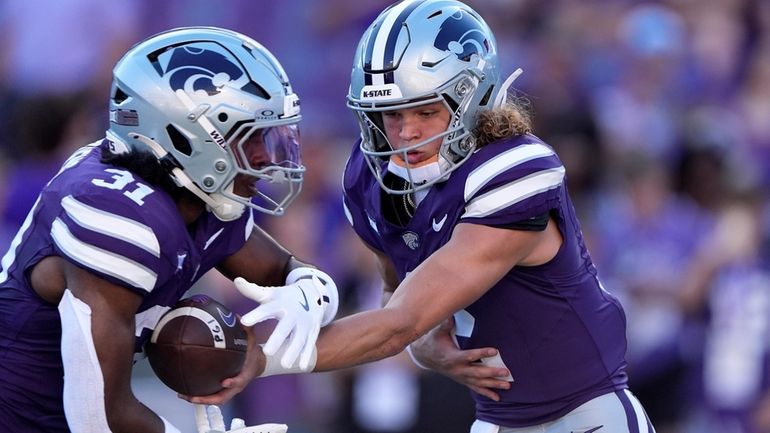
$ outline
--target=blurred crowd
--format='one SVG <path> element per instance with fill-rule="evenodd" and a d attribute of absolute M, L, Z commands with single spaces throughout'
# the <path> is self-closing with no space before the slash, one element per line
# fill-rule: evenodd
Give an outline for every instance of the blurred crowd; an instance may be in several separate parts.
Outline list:
<path fill-rule="evenodd" d="M 605 288 L 620 297 L 627 312 L 629 337 L 628 358 L 631 386 L 646 408 L 659 433 L 770 433 L 770 242 L 770 0 L 467 0 L 487 20 L 496 35 L 505 77 L 519 66 L 525 71 L 513 87 L 531 104 L 537 134 L 556 149 L 567 169 L 568 186 L 581 219 L 584 233 Z M 361 33 L 390 0 L 222 0 L 137 0 L 118 2 L 95 0 L 0 1 L 0 249 L 6 250 L 40 190 L 71 150 L 100 138 L 106 127 L 111 67 L 128 46 L 156 32 L 177 26 L 212 25 L 231 28 L 256 38 L 279 58 L 303 102 L 302 158 L 308 169 L 302 194 L 283 217 L 259 217 L 261 225 L 303 259 L 319 265 L 335 278 L 342 294 L 341 314 L 378 307 L 380 286 L 374 261 L 349 228 L 341 206 L 341 174 L 346 158 L 358 135 L 357 124 L 344 104 L 353 54 Z M 293 433 L 467 432 L 474 415 L 468 391 L 439 376 L 418 369 L 402 356 L 343 372 L 269 378 L 256 381 L 230 406 L 233 412 L 251 422 L 286 422 Z M 240 298 L 225 279 L 207 274 L 199 286 L 242 313 L 254 306 Z"/>

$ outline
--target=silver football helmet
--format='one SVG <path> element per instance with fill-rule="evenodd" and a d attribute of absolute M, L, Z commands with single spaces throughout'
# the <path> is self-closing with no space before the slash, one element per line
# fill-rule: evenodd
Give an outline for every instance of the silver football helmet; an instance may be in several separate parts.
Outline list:
<path fill-rule="evenodd" d="M 353 66 L 347 104 L 355 113 L 361 130 L 361 149 L 370 167 L 383 189 L 389 193 L 404 194 L 423 189 L 444 180 L 472 153 L 476 146 L 473 132 L 479 112 L 493 107 L 498 87 L 499 68 L 495 38 L 485 21 L 470 7 L 456 0 L 405 0 L 384 10 L 367 29 L 358 45 Z M 446 131 L 412 146 L 396 150 L 389 142 L 383 130 L 382 112 L 437 102 L 442 101 L 452 115 Z M 391 156 L 400 153 L 406 163 L 408 152 L 433 141 L 440 137 L 442 141 L 439 152 L 440 174 L 418 185 L 413 180 L 408 161 L 406 167 L 411 186 L 405 190 L 394 190 L 383 184 L 383 177 L 387 171 L 387 162 Z"/>
<path fill-rule="evenodd" d="M 114 68 L 110 105 L 110 127 L 107 133 L 117 153 L 135 149 L 154 152 L 177 184 L 190 190 L 207 204 L 209 210 L 223 221 L 238 218 L 247 206 L 269 214 L 280 215 L 300 191 L 305 169 L 300 160 L 298 123 L 301 119 L 299 102 L 281 65 L 269 51 L 254 40 L 236 32 L 212 27 L 186 27 L 160 33 L 138 44 L 128 51 Z M 239 173 L 259 181 L 255 198 L 243 197 L 233 192 L 234 180 Z"/>

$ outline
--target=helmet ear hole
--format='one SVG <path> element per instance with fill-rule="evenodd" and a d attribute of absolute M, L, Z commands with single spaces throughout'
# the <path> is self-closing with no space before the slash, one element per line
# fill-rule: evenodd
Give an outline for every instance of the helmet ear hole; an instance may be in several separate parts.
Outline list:
<path fill-rule="evenodd" d="M 123 90 L 116 86 L 115 89 L 113 96 L 113 100 L 115 104 L 120 104 L 125 101 L 128 97 L 128 96 Z"/>
<path fill-rule="evenodd" d="M 452 98 L 445 94 L 442 95 L 442 96 L 447 105 L 452 112 L 456 112 L 459 107 L 459 104 L 454 100 Z"/>
<path fill-rule="evenodd" d="M 487 105 L 495 87 L 496 86 L 490 86 L 489 88 L 479 103 L 480 104 L 478 105 L 483 107 Z"/>
<path fill-rule="evenodd" d="M 192 156 L 192 148 L 190 143 L 187 137 L 182 134 L 177 128 L 170 124 L 166 128 L 167 133 L 175 149 L 180 152 L 188 156 Z"/>

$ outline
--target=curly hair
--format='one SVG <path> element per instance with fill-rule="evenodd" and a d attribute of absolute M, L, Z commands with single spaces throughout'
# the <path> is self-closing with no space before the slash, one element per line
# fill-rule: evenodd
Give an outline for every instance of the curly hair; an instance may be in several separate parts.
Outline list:
<path fill-rule="evenodd" d="M 477 140 L 477 148 L 498 140 L 518 135 L 532 133 L 531 105 L 528 100 L 521 98 L 510 100 L 502 107 L 483 111 L 479 114 L 474 134 Z"/>

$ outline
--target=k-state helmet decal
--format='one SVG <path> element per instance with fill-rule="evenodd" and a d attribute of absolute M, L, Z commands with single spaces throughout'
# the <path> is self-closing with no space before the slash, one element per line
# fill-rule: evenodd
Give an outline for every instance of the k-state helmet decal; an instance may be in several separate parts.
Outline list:
<path fill-rule="evenodd" d="M 448 51 L 456 55 L 461 60 L 466 61 L 470 61 L 472 54 L 478 54 L 482 56 L 489 52 L 490 47 L 489 42 L 485 36 L 484 27 L 478 19 L 472 15 L 466 12 L 461 10 L 450 16 L 443 22 L 434 42 L 434 46 L 438 49 L 444 51 Z"/>
<path fill-rule="evenodd" d="M 201 90 L 205 91 L 211 96 L 219 93 L 222 86 L 228 82 L 237 80 L 244 75 L 243 70 L 230 59 L 220 53 L 202 48 L 189 45 L 175 48 L 163 74 L 170 74 L 169 85 L 174 90 L 181 89 L 189 93 Z"/>

